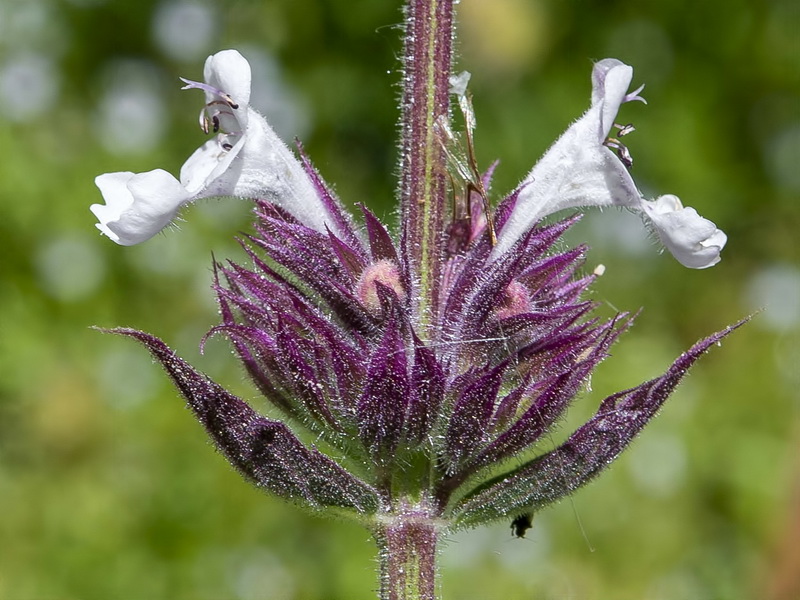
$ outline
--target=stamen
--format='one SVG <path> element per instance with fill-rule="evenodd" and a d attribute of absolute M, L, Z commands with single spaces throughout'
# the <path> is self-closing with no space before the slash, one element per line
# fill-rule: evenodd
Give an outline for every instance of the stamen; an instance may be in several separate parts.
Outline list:
<path fill-rule="evenodd" d="M 235 102 L 229 94 L 225 93 L 221 93 L 222 96 L 225 101 L 229 104 L 231 108 L 236 109 L 240 108 L 239 107 L 238 103 Z"/>
<path fill-rule="evenodd" d="M 617 154 L 620 159 L 627 168 L 632 168 L 633 164 L 633 159 L 627 147 L 621 144 L 617 150 Z"/>
<path fill-rule="evenodd" d="M 209 121 L 207 117 L 205 107 L 199 112 L 199 123 L 200 127 L 204 134 L 209 134 Z"/>
<path fill-rule="evenodd" d="M 223 123 L 220 117 L 226 115 L 236 119 L 235 115 L 229 110 L 225 110 L 215 109 L 213 112 L 208 109 L 215 105 L 222 105 L 227 108 L 228 104 L 221 101 L 214 101 L 205 105 L 201 111 L 199 117 L 199 124 L 202 131 L 206 134 L 210 132 L 217 133 L 221 132 L 230 135 L 238 135 L 242 131 L 226 131 L 223 127 Z"/>
<path fill-rule="evenodd" d="M 636 130 L 635 129 L 634 125 L 631 123 L 625 125 L 621 125 L 614 123 L 614 127 L 618 129 L 618 137 L 622 137 L 631 133 Z"/>
<path fill-rule="evenodd" d="M 614 138 L 608 138 L 604 144 L 606 146 L 613 149 L 622 163 L 629 169 L 633 166 L 633 159 L 627 147 L 618 140 Z"/>

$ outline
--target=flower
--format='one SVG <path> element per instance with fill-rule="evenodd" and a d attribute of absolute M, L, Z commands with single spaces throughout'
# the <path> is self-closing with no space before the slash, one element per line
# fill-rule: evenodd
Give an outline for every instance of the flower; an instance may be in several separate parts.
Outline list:
<path fill-rule="evenodd" d="M 268 199 L 318 231 L 325 231 L 326 226 L 335 231 L 342 231 L 341 215 L 332 214 L 332 206 L 317 187 L 321 183 L 305 161 L 301 164 L 274 132 L 263 117 L 249 106 L 251 74 L 249 62 L 236 50 L 225 50 L 207 58 L 204 69 L 204 83 L 182 80 L 187 84 L 183 89 L 200 89 L 205 92 L 206 104 L 200 115 L 201 128 L 207 133 L 211 130 L 218 135 L 197 149 L 182 166 L 179 180 L 161 169 L 138 174 L 127 172 L 108 173 L 98 176 L 95 181 L 107 204 L 93 204 L 90 209 L 100 221 L 96 225 L 99 230 L 120 245 L 134 245 L 151 238 L 174 220 L 182 206 L 198 199 L 219 196 L 231 196 Z"/>
<path fill-rule="evenodd" d="M 433 553 L 438 533 L 508 518 L 517 535 L 523 535 L 533 512 L 568 495 L 591 480 L 630 444 L 699 357 L 734 329 L 730 327 L 695 344 L 658 377 L 604 399 L 594 416 L 555 448 L 550 433 L 632 320 L 626 313 L 606 320 L 589 316 L 598 305 L 582 297 L 599 273 L 581 276 L 586 247 L 558 250 L 563 236 L 580 216 L 545 225 L 540 217 L 573 206 L 625 206 L 645 214 L 668 249 L 685 265 L 701 269 L 718 261 L 725 235 L 672 195 L 644 201 L 630 177 L 628 152 L 617 139 L 608 138 L 621 103 L 640 99 L 641 88 L 628 94 L 632 68 L 610 58 L 594 65 L 592 107 L 549 150 L 527 178 L 492 211 L 487 199 L 494 167 L 481 174 L 473 147 L 475 122 L 463 74 L 449 81 L 465 118 L 466 151 L 449 126 L 448 55 L 438 52 L 407 72 L 402 149 L 400 232 L 395 236 L 364 206 L 361 232 L 304 156 L 299 164 L 247 104 L 250 75 L 241 56 L 228 50 L 206 61 L 206 83 L 187 83 L 206 92 L 208 103 L 201 116 L 201 127 L 220 131 L 219 139 L 200 148 L 184 166 L 180 183 L 164 172 L 101 175 L 103 194 L 126 201 L 117 221 L 100 221 L 119 239 L 138 241 L 162 228 L 184 202 L 207 195 L 232 194 L 255 198 L 255 232 L 241 240 L 250 264 L 214 263 L 214 285 L 222 322 L 208 334 L 226 335 L 253 383 L 272 406 L 277 419 L 268 418 L 194 369 L 154 336 L 130 329 L 113 330 L 140 341 L 163 366 L 220 451 L 243 476 L 269 492 L 310 508 L 352 518 L 372 529 L 387 561 L 397 555 L 397 582 L 406 578 L 405 558 Z M 427 19 L 409 19 L 422 32 L 407 38 L 430 53 L 424 37 L 442 35 Z M 413 552 L 397 544 L 402 537 L 428 540 Z M 425 102 L 425 86 L 438 77 L 436 103 Z"/>
<path fill-rule="evenodd" d="M 628 93 L 633 74 L 631 67 L 615 59 L 604 59 L 595 64 L 592 75 L 592 101 L 589 110 L 555 142 L 520 184 L 516 204 L 492 254 L 496 258 L 513 246 L 537 220 L 567 208 L 597 206 L 622 206 L 637 212 L 648 218 L 660 240 L 682 265 L 698 269 L 710 267 L 717 263 L 727 238 L 712 222 L 699 216 L 693 208 L 683 208 L 677 197 L 671 195 L 659 197 L 654 202 L 644 199 L 632 179 L 629 171 L 632 161 L 626 147 L 618 139 L 609 137 L 613 128 L 618 128 L 620 137 L 632 131 L 633 127 L 614 124 L 617 114 L 622 103 L 645 100 L 639 95 L 644 86 Z"/>

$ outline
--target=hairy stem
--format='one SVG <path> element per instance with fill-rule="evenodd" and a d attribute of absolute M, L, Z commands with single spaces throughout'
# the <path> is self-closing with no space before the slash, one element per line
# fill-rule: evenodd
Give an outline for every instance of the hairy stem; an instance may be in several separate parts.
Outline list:
<path fill-rule="evenodd" d="M 446 158 L 437 137 L 436 122 L 440 117 L 449 115 L 449 79 L 451 63 L 453 28 L 453 0 L 406 0 L 406 18 L 402 111 L 401 171 L 400 190 L 402 229 L 402 254 L 414 285 L 415 310 L 423 325 L 430 320 L 431 312 L 438 302 L 438 285 L 442 259 L 441 255 L 444 215 L 447 205 Z"/>
<path fill-rule="evenodd" d="M 423 504 L 405 504 L 397 511 L 383 518 L 375 533 L 379 549 L 380 569 L 380 600 L 436 600 L 438 586 L 436 560 L 437 554 L 438 524 L 431 511 Z"/>

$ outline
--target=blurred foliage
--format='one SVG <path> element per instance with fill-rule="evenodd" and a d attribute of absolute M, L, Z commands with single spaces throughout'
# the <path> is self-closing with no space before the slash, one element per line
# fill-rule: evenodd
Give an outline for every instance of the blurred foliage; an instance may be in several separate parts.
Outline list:
<path fill-rule="evenodd" d="M 243 201 L 206 202 L 185 211 L 181 232 L 170 231 L 139 247 L 119 248 L 96 232 L 88 204 L 101 201 L 92 177 L 106 171 L 165 168 L 174 172 L 203 138 L 195 126 L 200 94 L 180 91 L 177 76 L 199 79 L 206 54 L 236 46 L 255 63 L 256 101 L 287 140 L 298 134 L 322 173 L 348 203 L 364 202 L 389 219 L 394 215 L 400 3 L 369 0 L 0 0 L 0 100 L 4 106 L 0 171 L 0 548 L 0 599 L 141 599 L 369 598 L 376 587 L 372 544 L 366 531 L 312 517 L 246 486 L 213 449 L 162 374 L 131 341 L 104 336 L 89 326 L 133 326 L 155 333 L 224 385 L 262 407 L 224 343 L 212 338 L 201 356 L 197 342 L 217 320 L 210 288 L 210 257 L 243 259 L 233 236 L 248 228 L 249 208 Z M 592 245 L 586 269 L 607 265 L 593 295 L 608 311 L 645 309 L 556 436 L 565 434 L 607 394 L 654 376 L 694 340 L 763 307 L 764 311 L 700 363 L 660 416 L 606 475 L 568 501 L 537 515 L 526 540 L 515 540 L 505 524 L 456 535 L 442 554 L 445 598 L 703 599 L 799 598 L 797 553 L 791 556 L 788 523 L 797 523 L 800 480 L 800 251 L 800 7 L 794 0 L 652 1 L 461 0 L 458 68 L 471 70 L 481 164 L 502 158 L 493 187 L 495 200 L 515 185 L 558 134 L 588 107 L 590 61 L 612 55 L 633 65 L 650 105 L 626 105 L 620 118 L 638 127 L 626 140 L 636 160 L 635 177 L 648 193 L 675 193 L 730 235 L 721 264 L 704 273 L 686 270 L 651 244 L 635 218 L 614 211 L 587 214 L 572 239 Z"/>

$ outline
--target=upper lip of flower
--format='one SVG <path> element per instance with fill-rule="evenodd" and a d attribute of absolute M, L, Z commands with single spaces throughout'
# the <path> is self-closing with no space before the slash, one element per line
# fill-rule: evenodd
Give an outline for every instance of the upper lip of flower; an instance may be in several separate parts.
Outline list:
<path fill-rule="evenodd" d="M 675 208 L 684 212 L 675 218 L 666 217 L 666 202 L 644 200 L 628 171 L 631 161 L 627 148 L 617 139 L 608 137 L 614 127 L 619 127 L 621 136 L 632 131 L 632 126 L 617 126 L 615 120 L 620 107 L 625 102 L 645 100 L 639 95 L 644 86 L 628 93 L 633 74 L 633 68 L 615 59 L 605 59 L 595 64 L 592 75 L 593 88 L 591 105 L 588 111 L 555 142 L 520 184 L 517 201 L 499 237 L 492 254 L 493 259 L 510 248 L 537 220 L 564 209 L 585 206 L 622 206 L 646 216 L 663 244 L 685 267 L 704 268 L 717 263 L 727 237 L 711 222 L 699 216 L 694 209 Z M 693 233 L 686 236 L 687 229 Z"/>

